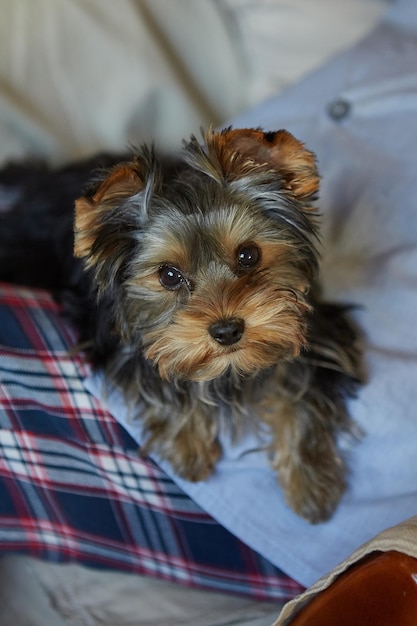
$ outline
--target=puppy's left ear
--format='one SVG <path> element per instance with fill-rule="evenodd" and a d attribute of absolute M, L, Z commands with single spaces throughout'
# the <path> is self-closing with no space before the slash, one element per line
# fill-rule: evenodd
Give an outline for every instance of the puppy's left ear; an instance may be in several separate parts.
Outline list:
<path fill-rule="evenodd" d="M 307 149 L 302 142 L 298 140 L 286 130 L 279 130 L 275 132 L 264 132 L 259 129 L 227 129 L 219 133 L 209 131 L 206 135 L 206 141 L 209 151 L 214 149 L 223 172 L 227 180 L 231 180 L 242 177 L 257 169 L 272 170 L 280 175 L 282 187 L 292 194 L 300 201 L 307 204 L 317 196 L 320 177 L 317 169 L 315 155 Z"/>

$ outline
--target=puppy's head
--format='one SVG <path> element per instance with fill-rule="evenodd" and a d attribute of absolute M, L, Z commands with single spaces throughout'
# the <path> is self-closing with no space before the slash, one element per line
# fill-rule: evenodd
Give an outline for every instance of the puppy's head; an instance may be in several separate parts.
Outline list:
<path fill-rule="evenodd" d="M 175 173 L 165 177 L 151 152 L 144 150 L 130 162 L 115 167 L 91 196 L 80 198 L 76 204 L 75 231 L 75 254 L 83 258 L 95 277 L 98 292 L 114 298 L 115 327 L 123 342 L 135 347 L 157 367 L 161 376 L 168 379 L 211 380 L 230 370 L 240 375 L 254 374 L 282 360 L 295 358 L 305 344 L 306 322 L 309 310 L 307 294 L 316 272 L 317 263 L 315 245 L 316 232 L 315 213 L 311 205 L 317 193 L 319 179 L 313 155 L 288 132 L 264 133 L 258 129 L 228 130 L 218 133 L 209 130 L 202 147 L 194 137 L 184 148 L 181 163 Z"/>

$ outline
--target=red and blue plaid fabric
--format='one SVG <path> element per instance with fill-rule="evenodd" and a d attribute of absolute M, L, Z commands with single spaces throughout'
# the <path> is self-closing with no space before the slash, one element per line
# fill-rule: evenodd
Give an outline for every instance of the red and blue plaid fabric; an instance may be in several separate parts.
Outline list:
<path fill-rule="evenodd" d="M 83 380 L 88 372 L 81 355 L 69 352 L 76 340 L 75 332 L 63 318 L 59 307 L 47 292 L 0 284 L 0 551 L 26 554 L 57 562 L 77 562 L 88 566 L 109 568 L 155 576 L 187 585 L 243 594 L 259 599 L 286 601 L 302 590 L 298 584 L 240 541 L 209 516 L 150 460 L 140 458 L 134 441 L 106 410 L 84 389 Z"/>

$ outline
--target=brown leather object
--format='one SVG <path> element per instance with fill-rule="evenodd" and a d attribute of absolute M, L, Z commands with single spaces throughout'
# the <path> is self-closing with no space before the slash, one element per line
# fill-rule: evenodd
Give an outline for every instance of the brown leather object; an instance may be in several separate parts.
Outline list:
<path fill-rule="evenodd" d="M 320 593 L 288 623 L 292 626 L 417 626 L 417 559 L 395 551 L 373 553 L 348 569 L 327 588 Z"/>

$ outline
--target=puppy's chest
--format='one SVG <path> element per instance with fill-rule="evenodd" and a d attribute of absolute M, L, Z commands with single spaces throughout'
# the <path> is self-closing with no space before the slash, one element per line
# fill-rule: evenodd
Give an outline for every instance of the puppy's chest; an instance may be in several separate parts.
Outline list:
<path fill-rule="evenodd" d="M 197 397 L 199 402 L 204 405 L 203 412 L 208 412 L 212 420 L 218 420 L 226 429 L 230 428 L 232 432 L 255 428 L 262 423 L 267 423 L 278 418 L 280 413 L 285 411 L 285 407 L 291 396 L 290 391 L 286 389 L 286 378 L 283 366 L 276 366 L 261 375 L 251 378 L 236 380 L 229 380 L 225 378 L 221 380 L 213 381 L 205 385 L 200 385 L 200 391 Z M 204 392 L 200 393 L 203 387 Z"/>

